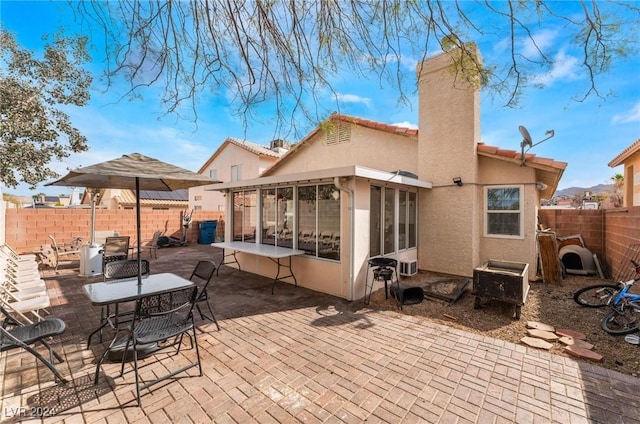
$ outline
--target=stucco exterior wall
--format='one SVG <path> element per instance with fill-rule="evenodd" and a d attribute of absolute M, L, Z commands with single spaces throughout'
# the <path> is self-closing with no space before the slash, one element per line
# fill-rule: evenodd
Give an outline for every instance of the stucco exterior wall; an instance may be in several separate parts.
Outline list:
<path fill-rule="evenodd" d="M 401 170 L 409 171 L 414 173 L 418 173 L 416 157 L 417 148 L 417 138 L 413 137 L 396 135 L 389 133 L 351 124 L 351 138 L 349 142 L 326 145 L 326 132 L 320 131 L 312 138 L 291 153 L 292 157 L 277 166 L 272 175 L 279 175 L 347 166 L 358 165 L 390 172 Z"/>
<path fill-rule="evenodd" d="M 628 158 L 624 163 L 624 198 L 623 203 L 625 207 L 640 206 L 640 150 Z"/>
<path fill-rule="evenodd" d="M 539 196 L 535 184 L 535 171 L 531 168 L 515 165 L 511 163 L 483 157 L 478 157 L 479 173 L 478 196 L 480 207 L 478 211 L 481 231 L 480 248 L 481 255 L 478 264 L 488 259 L 493 259 L 525 263 L 529 263 L 529 280 L 536 280 L 537 249 L 536 244 L 537 209 L 539 202 Z M 524 238 L 499 238 L 484 235 L 486 201 L 484 191 L 486 186 L 505 185 L 521 185 L 524 189 L 523 197 L 524 203 L 523 227 L 524 233 Z"/>
<path fill-rule="evenodd" d="M 418 264 L 420 268 L 446 273 L 468 276 L 472 275 L 472 270 L 478 261 L 479 240 L 481 229 L 479 225 L 477 189 L 478 170 L 476 146 L 480 136 L 479 103 L 479 91 L 457 76 L 451 57 L 445 52 L 418 65 L 419 102 L 419 125 L 418 172 L 420 179 L 432 182 L 433 189 L 421 192 L 419 197 L 420 209 Z M 452 182 L 454 177 L 461 177 L 464 186 L 459 187 Z"/>

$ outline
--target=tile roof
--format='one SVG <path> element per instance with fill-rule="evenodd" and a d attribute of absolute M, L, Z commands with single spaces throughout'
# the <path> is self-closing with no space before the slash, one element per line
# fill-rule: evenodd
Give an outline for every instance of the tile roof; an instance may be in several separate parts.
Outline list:
<path fill-rule="evenodd" d="M 391 125 L 378 122 L 350 116 L 333 113 L 329 119 L 338 119 L 342 121 L 353 123 L 359 125 L 370 128 L 395 134 L 405 135 L 409 136 L 418 134 L 418 128 L 412 128 L 396 125 Z"/>
<path fill-rule="evenodd" d="M 285 154 L 281 149 L 273 150 L 266 146 L 244 140 L 236 139 L 238 138 L 228 137 L 205 162 L 198 171 L 198 173 L 202 173 L 227 146 L 231 144 L 259 156 L 265 156 L 277 159 L 281 157 Z"/>
<path fill-rule="evenodd" d="M 513 161 L 521 162 L 521 153 L 513 150 L 502 149 L 498 147 L 487 145 L 483 143 L 477 143 L 477 153 L 484 156 L 493 157 Z M 540 167 L 551 168 L 563 171 L 567 166 L 566 162 L 557 161 L 551 158 L 539 157 L 533 154 L 526 153 L 525 156 L 525 165 L 536 167 Z"/>
<path fill-rule="evenodd" d="M 624 163 L 624 161 L 632 155 L 640 150 L 640 138 L 624 150 L 608 163 L 608 167 L 615 167 Z"/>
<path fill-rule="evenodd" d="M 225 141 L 235 145 L 248 151 L 255 154 L 260 155 L 269 156 L 277 158 L 283 155 L 273 150 L 268 147 L 244 140 L 237 139 L 232 137 L 228 137 Z"/>
<path fill-rule="evenodd" d="M 528 167 L 534 168 L 536 172 L 536 179 L 544 184 L 540 192 L 542 197 L 547 199 L 552 197 L 563 174 L 568 164 L 565 162 L 557 161 L 551 158 L 539 157 L 533 154 L 525 154 L 525 162 L 521 161 L 521 153 L 513 150 L 502 149 L 482 143 L 477 143 L 477 155 L 502 160 Z"/>

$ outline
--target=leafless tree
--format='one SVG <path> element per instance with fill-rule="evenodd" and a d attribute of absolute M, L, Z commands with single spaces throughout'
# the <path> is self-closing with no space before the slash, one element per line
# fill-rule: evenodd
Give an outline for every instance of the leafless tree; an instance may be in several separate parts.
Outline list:
<path fill-rule="evenodd" d="M 237 112 L 244 118 L 251 116 L 255 104 L 268 103 L 274 106 L 278 128 L 296 128 L 296 117 L 316 120 L 325 114 L 319 97 L 328 92 L 338 97 L 333 87 L 336 76 L 346 73 L 356 78 L 377 74 L 379 84 L 391 87 L 397 91 L 399 101 L 406 102 L 416 80 L 403 69 L 407 62 L 418 64 L 427 56 L 439 51 L 462 52 L 459 69 L 462 76 L 481 83 L 500 96 L 507 106 L 515 106 L 524 87 L 545 83 L 535 76 L 552 70 L 561 48 L 557 45 L 544 43 L 537 34 L 542 28 L 559 27 L 573 38 L 570 44 L 580 50 L 580 72 L 587 75 L 585 89 L 575 99 L 579 101 L 592 95 L 606 97 L 598 88 L 598 77 L 608 70 L 613 61 L 633 52 L 638 43 L 636 26 L 640 16 L 640 3 L 591 1 L 559 2 L 512 0 L 506 2 L 425 0 L 414 1 L 280 0 L 104 1 L 72 2 L 78 13 L 103 31 L 109 66 L 106 77 L 109 82 L 120 76 L 130 82 L 128 95 L 140 96 L 148 86 L 160 86 L 164 93 L 162 100 L 168 113 L 187 114 L 197 120 L 197 105 L 208 96 L 219 96 L 237 106 Z M 495 39 L 508 58 L 506 63 L 478 63 L 465 53 L 469 41 Z"/>

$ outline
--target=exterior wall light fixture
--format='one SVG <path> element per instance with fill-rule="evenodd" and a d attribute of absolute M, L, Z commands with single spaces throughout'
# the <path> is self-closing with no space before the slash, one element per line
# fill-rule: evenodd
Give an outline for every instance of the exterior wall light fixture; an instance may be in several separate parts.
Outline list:
<path fill-rule="evenodd" d="M 454 177 L 452 182 L 458 186 L 462 186 L 463 184 L 461 177 Z"/>

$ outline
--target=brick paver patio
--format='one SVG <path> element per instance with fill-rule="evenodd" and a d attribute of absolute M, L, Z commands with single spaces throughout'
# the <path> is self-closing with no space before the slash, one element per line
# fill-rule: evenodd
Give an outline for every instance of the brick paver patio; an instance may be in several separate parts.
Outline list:
<path fill-rule="evenodd" d="M 43 422 L 127 423 L 160 422 L 197 423 L 297 423 L 396 423 L 401 422 L 480 423 L 589 423 L 640 423 L 640 380 L 592 364 L 442 326 L 415 317 L 359 308 L 341 299 L 280 283 L 272 296 L 269 279 L 223 267 L 210 288 L 221 332 L 210 322 L 198 321 L 203 373 L 199 378 L 194 372 L 143 391 L 142 408 L 136 406 L 132 368 L 119 378 L 119 364 L 109 363 L 103 366 L 99 386 L 91 384 L 96 360 L 106 345 L 94 342 L 87 349 L 86 336 L 99 320 L 99 308 L 91 306 L 82 292 L 82 285 L 102 279 L 79 277 L 69 263 L 57 276 L 49 270 L 43 270 L 54 306 L 52 313 L 68 322 L 66 334 L 54 340 L 53 345 L 67 360 L 58 366 L 63 375 L 73 380 L 66 386 L 55 385 L 52 373 L 27 353 L 14 350 L 4 354 L 0 362 L 2 373 L 2 422 L 21 422 L 30 414 L 49 414 Z M 220 260 L 220 252 L 208 246 L 194 245 L 182 248 L 160 249 L 157 260 L 151 260 L 151 272 L 173 272 L 188 278 L 198 259 Z M 179 355 L 158 354 L 143 361 L 142 378 L 167 367 L 174 369 L 181 360 L 194 356 L 187 343 Z"/>

